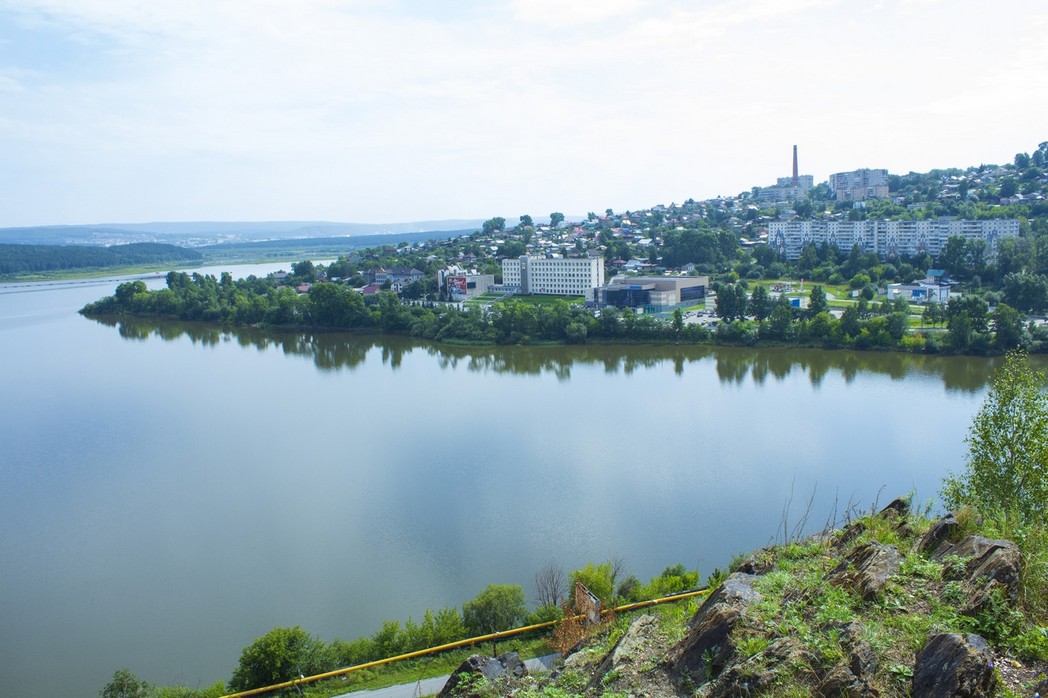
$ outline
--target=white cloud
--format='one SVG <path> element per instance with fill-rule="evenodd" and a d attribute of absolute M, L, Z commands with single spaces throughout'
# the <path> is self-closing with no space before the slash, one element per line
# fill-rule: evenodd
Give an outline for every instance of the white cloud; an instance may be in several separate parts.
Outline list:
<path fill-rule="evenodd" d="M 546 25 L 552 27 L 576 27 L 580 25 L 592 24 L 635 14 L 649 6 L 648 0 L 572 0 L 568 2 L 561 0 L 511 0 L 515 20 Z"/>
<path fill-rule="evenodd" d="M 98 69 L 67 71 L 60 64 L 19 72 L 0 64 L 1 120 L 0 145 L 9 156 L 0 178 L 10 195 L 0 224 L 124 219 L 132 201 L 170 211 L 168 218 L 299 218 L 363 220 L 501 215 L 519 211 L 620 209 L 740 191 L 787 173 L 792 143 L 801 145 L 802 168 L 820 178 L 835 170 L 864 166 L 916 168 L 965 163 L 973 140 L 1005 151 L 998 160 L 1045 139 L 1033 115 L 1048 112 L 1047 98 L 1035 88 L 1048 65 L 1042 47 L 1045 12 L 1037 3 L 1015 0 L 989 16 L 972 0 L 946 4 L 886 1 L 878 7 L 857 7 L 834 0 L 745 0 L 705 3 L 617 0 L 595 3 L 513 2 L 480 4 L 445 18 L 432 6 L 422 16 L 375 1 L 232 1 L 0 0 L 0 11 L 64 39 L 52 52 L 100 57 Z M 20 210 L 31 189 L 74 181 L 80 189 L 65 209 Z M 101 167 L 105 176 L 79 175 Z"/>

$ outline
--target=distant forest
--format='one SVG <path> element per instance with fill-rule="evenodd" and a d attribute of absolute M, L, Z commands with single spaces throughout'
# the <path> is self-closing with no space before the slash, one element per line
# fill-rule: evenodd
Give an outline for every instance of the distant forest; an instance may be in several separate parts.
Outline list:
<path fill-rule="evenodd" d="M 158 243 L 133 243 L 107 247 L 93 246 L 0 244 L 0 276 L 40 272 L 93 269 L 101 269 L 122 266 L 201 262 L 204 258 L 199 252 L 173 245 Z"/>

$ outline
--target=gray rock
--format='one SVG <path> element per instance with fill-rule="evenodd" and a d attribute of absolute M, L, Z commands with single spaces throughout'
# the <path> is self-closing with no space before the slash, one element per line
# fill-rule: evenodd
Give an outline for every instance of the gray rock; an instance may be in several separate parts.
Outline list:
<path fill-rule="evenodd" d="M 489 682 L 521 677 L 527 674 L 527 669 L 515 651 L 501 654 L 497 658 L 474 654 L 467 658 L 449 678 L 442 690 L 437 694 L 439 698 L 465 698 L 481 695 L 482 691 L 474 684 L 481 678 Z"/>
<path fill-rule="evenodd" d="M 827 578 L 831 582 L 854 589 L 866 600 L 872 600 L 879 596 L 883 590 L 888 578 L 898 572 L 901 557 L 897 549 L 893 546 L 870 542 L 858 547 L 838 564 L 830 573 Z"/>
<path fill-rule="evenodd" d="M 910 503 L 908 499 L 904 498 L 896 498 L 881 510 L 878 514 L 879 517 L 886 518 L 903 518 L 910 513 Z"/>
<path fill-rule="evenodd" d="M 591 689 L 599 686 L 604 676 L 612 671 L 622 673 L 627 666 L 632 665 L 636 657 L 644 655 L 643 651 L 645 647 L 650 645 L 658 632 L 658 620 L 653 616 L 645 614 L 632 621 L 626 631 L 611 650 L 607 653 L 593 673 L 589 685 Z"/>
<path fill-rule="evenodd" d="M 774 695 L 774 689 L 784 667 L 795 680 L 801 667 L 812 667 L 818 664 L 818 659 L 809 652 L 794 638 L 786 637 L 777 639 L 761 652 L 743 661 L 732 663 L 715 679 L 700 687 L 696 694 L 700 698 L 732 698 L 759 695 Z M 814 682 L 818 679 L 809 669 L 808 681 Z"/>
<path fill-rule="evenodd" d="M 988 698 L 995 693 L 997 681 L 995 674 L 991 649 L 986 641 L 980 636 L 953 633 L 933 635 L 917 654 L 912 682 L 912 697 L 917 698 Z"/>
<path fill-rule="evenodd" d="M 933 555 L 941 545 L 948 544 L 960 537 L 961 528 L 953 513 L 949 513 L 934 524 L 921 539 L 917 546 L 918 552 Z"/>
<path fill-rule="evenodd" d="M 826 698 L 875 698 L 880 695 L 878 690 L 866 680 L 855 675 L 849 668 L 842 665 L 836 665 L 827 672 L 818 685 L 818 694 Z"/>
<path fill-rule="evenodd" d="M 985 585 L 990 582 L 996 582 L 1007 590 L 1010 600 L 1018 601 L 1019 580 L 1022 563 L 1021 553 L 1017 545 L 1009 541 L 996 541 L 980 555 L 971 558 L 965 568 L 965 573 L 971 585 Z"/>
<path fill-rule="evenodd" d="M 996 540 L 980 536 L 968 536 L 955 543 L 951 543 L 938 547 L 931 556 L 935 559 L 940 560 L 952 555 L 962 558 L 979 557 L 994 547 L 1013 545 L 1010 541 Z"/>
<path fill-rule="evenodd" d="M 734 651 L 730 638 L 730 633 L 748 606 L 760 600 L 762 596 L 752 587 L 756 576 L 743 573 L 735 573 L 730 576 L 703 604 L 689 622 L 687 634 L 668 652 L 668 662 L 673 671 L 685 676 L 696 683 L 701 683 L 719 674 Z"/>
<path fill-rule="evenodd" d="M 765 547 L 753 553 L 739 567 L 737 571 L 747 574 L 756 575 L 765 574 L 773 569 L 775 566 L 773 553 Z"/>

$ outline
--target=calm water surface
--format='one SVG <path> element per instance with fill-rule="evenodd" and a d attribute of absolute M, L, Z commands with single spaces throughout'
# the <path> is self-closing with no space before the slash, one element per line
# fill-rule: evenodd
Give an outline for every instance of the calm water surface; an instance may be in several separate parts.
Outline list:
<path fill-rule="evenodd" d="M 794 490 L 792 525 L 814 491 L 812 528 L 850 499 L 864 506 L 915 489 L 918 499 L 933 499 L 943 474 L 963 461 L 965 432 L 995 365 L 990 360 L 788 350 L 768 351 L 673 347 L 443 348 L 401 340 L 330 334 L 311 336 L 224 331 L 172 323 L 102 323 L 76 316 L 76 309 L 114 290 L 110 281 L 0 286 L 0 685 L 4 694 L 28 697 L 95 696 L 117 668 L 126 667 L 152 683 L 200 686 L 229 678 L 243 647 L 276 625 L 298 625 L 326 640 L 372 634 L 385 619 L 419 618 L 426 608 L 461 605 L 491 582 L 523 584 L 531 596 L 535 571 L 552 560 L 569 569 L 617 556 L 642 580 L 679 561 L 707 572 L 776 537 L 785 502 Z M 263 274 L 282 265 L 234 268 L 235 275 Z"/>

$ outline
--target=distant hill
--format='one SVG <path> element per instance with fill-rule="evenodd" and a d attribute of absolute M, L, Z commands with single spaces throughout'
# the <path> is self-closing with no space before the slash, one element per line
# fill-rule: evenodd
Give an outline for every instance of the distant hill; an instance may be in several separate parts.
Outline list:
<path fill-rule="evenodd" d="M 204 256 L 198 251 L 161 243 L 133 243 L 131 244 L 109 246 L 0 244 L 0 276 L 62 271 L 75 271 L 141 265 L 200 263 Z"/>
<path fill-rule="evenodd" d="M 370 224 L 310 221 L 260 222 L 159 222 L 136 224 L 98 224 L 0 228 L 0 243 L 21 244 L 82 245 L 109 245 L 139 242 L 161 242 L 193 247 L 228 243 L 270 240 L 327 237 L 353 237 L 365 235 L 396 235 L 410 233 L 474 231 L 481 228 L 483 220 L 464 220 L 425 221 L 383 224 Z"/>

